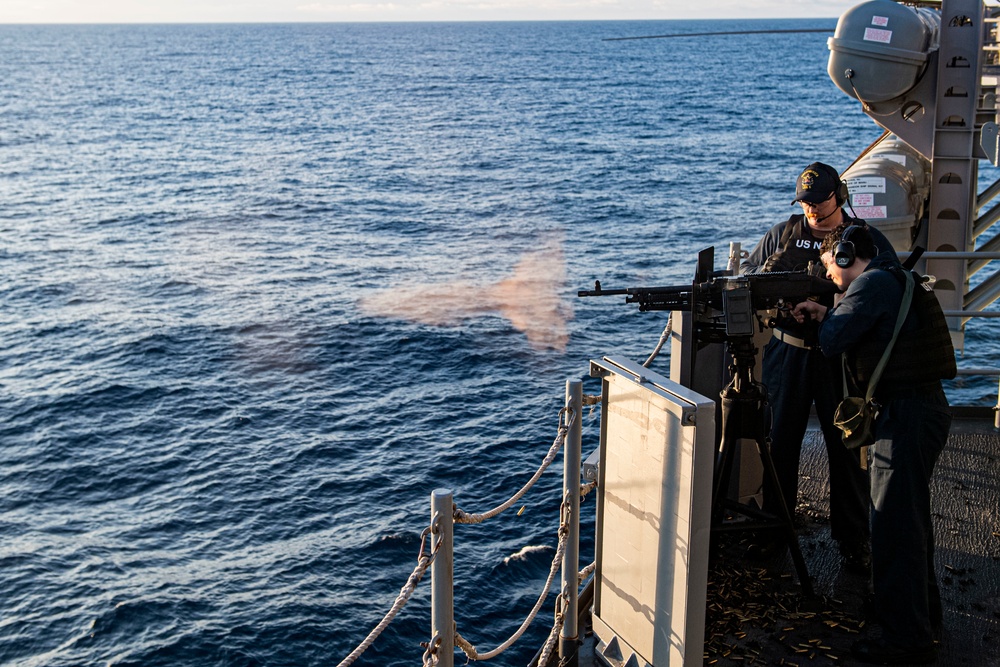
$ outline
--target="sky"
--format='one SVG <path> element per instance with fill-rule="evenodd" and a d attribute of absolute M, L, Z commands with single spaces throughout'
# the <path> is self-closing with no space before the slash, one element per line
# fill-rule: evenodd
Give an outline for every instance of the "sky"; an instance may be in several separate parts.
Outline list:
<path fill-rule="evenodd" d="M 332 22 L 548 20 L 645 20 L 711 18 L 835 18 L 862 0 L 711 0 L 699 2 L 688 0 L 0 0 L 0 23 L 173 23 L 256 22 Z"/>

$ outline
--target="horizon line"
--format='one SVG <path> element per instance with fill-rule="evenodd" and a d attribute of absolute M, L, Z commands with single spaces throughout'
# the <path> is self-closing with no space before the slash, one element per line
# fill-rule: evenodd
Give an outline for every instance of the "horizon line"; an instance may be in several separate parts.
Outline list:
<path fill-rule="evenodd" d="M 445 19 L 441 18 L 423 19 L 363 19 L 341 20 L 328 19 L 304 20 L 172 20 L 150 21 L 137 20 L 109 21 L 0 21 L 0 26 L 92 26 L 105 25 L 109 26 L 132 25 L 294 25 L 317 24 L 353 24 L 454 23 L 593 23 L 688 22 L 728 22 L 737 21 L 744 22 L 785 21 L 819 21 L 838 20 L 837 16 L 824 17 L 778 16 L 774 17 L 732 18 L 705 17 L 701 18 L 642 18 L 622 19 L 600 18 L 558 18 L 492 19 L 487 18 L 469 19 Z"/>

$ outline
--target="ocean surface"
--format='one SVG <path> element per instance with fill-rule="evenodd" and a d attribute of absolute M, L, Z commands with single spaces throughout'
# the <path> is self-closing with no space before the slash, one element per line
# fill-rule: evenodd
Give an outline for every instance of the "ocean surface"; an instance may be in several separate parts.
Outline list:
<path fill-rule="evenodd" d="M 567 380 L 584 379 L 587 394 L 600 389 L 588 376 L 588 360 L 612 353 L 642 362 L 655 346 L 667 314 L 638 312 L 618 299 L 576 299 L 575 293 L 600 278 L 606 287 L 689 283 L 698 250 L 716 244 L 720 265 L 731 240 L 750 248 L 770 225 L 788 216 L 797 173 L 815 159 L 843 168 L 881 132 L 826 76 L 827 33 L 799 33 L 614 41 L 607 38 L 689 32 L 835 27 L 830 20 L 738 21 L 110 26 L 0 26 L 0 664 L 30 667 L 123 666 L 323 666 L 341 662 L 383 618 L 415 566 L 434 488 L 451 488 L 460 509 L 480 513 L 505 501 L 532 475 L 555 438 Z M 555 547 L 562 457 L 514 509 L 483 525 L 456 527 L 456 612 L 459 631 L 483 652 L 505 641 L 521 623 L 542 588 Z M 355 665 L 418 665 L 429 630 L 429 575 L 397 618 Z M 996 366 L 998 329 L 982 320 L 969 324 L 963 366 Z M 552 626 L 552 595 L 523 639 L 491 664 L 526 665 Z M 998 393 L 994 378 L 951 383 L 952 402 L 992 406 Z M 584 417 L 585 455 L 596 446 L 598 414 Z M 592 557 L 592 535 L 584 524 L 583 558 Z"/>

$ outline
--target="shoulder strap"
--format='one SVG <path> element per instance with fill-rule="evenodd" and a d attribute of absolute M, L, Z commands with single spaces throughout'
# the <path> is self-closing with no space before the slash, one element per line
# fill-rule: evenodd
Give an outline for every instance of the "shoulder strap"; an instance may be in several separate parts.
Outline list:
<path fill-rule="evenodd" d="M 784 249 L 791 237 L 798 223 L 797 216 L 793 215 L 787 220 L 780 236 L 778 246 L 780 249 Z"/>
<path fill-rule="evenodd" d="M 871 400 L 878 382 L 887 363 L 898 334 L 907 315 L 911 304 L 914 285 L 912 271 L 904 270 L 905 283 L 903 295 L 893 334 L 868 383 L 865 399 L 866 403 Z M 846 353 L 841 356 L 845 371 L 844 376 L 844 391 L 847 395 L 847 362 Z"/>

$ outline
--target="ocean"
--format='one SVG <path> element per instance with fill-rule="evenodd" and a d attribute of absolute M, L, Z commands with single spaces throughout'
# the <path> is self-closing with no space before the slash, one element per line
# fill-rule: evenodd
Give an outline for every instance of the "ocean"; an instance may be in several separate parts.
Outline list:
<path fill-rule="evenodd" d="M 733 240 L 749 249 L 769 226 L 788 217 L 797 173 L 817 159 L 844 169 L 881 131 L 826 76 L 827 33 L 784 33 L 615 41 L 608 38 L 674 33 L 835 27 L 835 18 L 812 20 L 373 24 L 0 26 L 0 296 L 0 664 L 28 667 L 330 665 L 345 658 L 385 615 L 416 564 L 433 489 L 448 488 L 466 512 L 486 511 L 510 497 L 534 472 L 556 436 L 566 380 L 584 379 L 587 394 L 600 391 L 587 363 L 608 353 L 644 361 L 666 323 L 666 313 L 640 313 L 616 299 L 576 299 L 578 288 L 689 283 L 698 251 L 713 244 L 722 258 Z M 555 549 L 562 458 L 516 508 L 481 526 L 456 526 L 455 605 L 459 632 L 484 652 L 509 638 L 540 593 Z M 417 664 L 430 633 L 429 575 L 397 618 L 355 664 L 392 667 Z M 998 350 L 995 326 L 974 320 L 960 366 L 994 366 Z M 525 665 L 552 625 L 552 595 L 527 634 L 492 664 Z M 996 378 L 972 378 L 948 386 L 954 403 L 995 405 Z M 584 504 L 583 559 L 593 556 L 593 496 Z M 598 414 L 588 410 L 584 418 L 584 456 L 598 444 Z"/>

